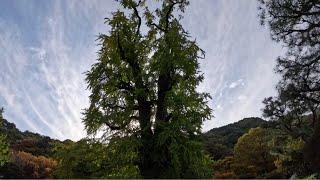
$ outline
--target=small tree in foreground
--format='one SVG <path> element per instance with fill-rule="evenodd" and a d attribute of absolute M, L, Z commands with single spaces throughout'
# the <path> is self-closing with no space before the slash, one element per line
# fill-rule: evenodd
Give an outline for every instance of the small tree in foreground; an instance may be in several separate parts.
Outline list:
<path fill-rule="evenodd" d="M 235 162 L 234 167 L 236 174 L 242 175 L 247 175 L 249 177 L 257 177 L 257 175 L 261 175 L 266 174 L 270 172 L 275 168 L 274 164 L 274 160 L 270 153 L 271 149 L 269 142 L 271 140 L 270 133 L 268 130 L 259 127 L 250 129 L 250 131 L 239 138 L 237 143 L 234 148 L 234 158 Z"/>
<path fill-rule="evenodd" d="M 120 143 L 115 144 L 112 142 L 107 146 L 104 144 L 91 140 L 83 139 L 79 141 L 74 143 L 60 145 L 56 147 L 56 151 L 55 156 L 58 161 L 58 165 L 56 171 L 55 169 L 54 176 L 57 178 L 75 178 L 79 179 L 102 178 L 139 178 L 137 167 L 133 165 L 133 163 L 129 161 L 135 158 L 136 154 L 132 154 L 128 153 L 127 154 L 121 153 L 120 157 L 118 153 L 122 150 L 117 148 Z M 127 147 L 127 151 L 131 147 Z"/>
<path fill-rule="evenodd" d="M 190 36 L 183 28 L 179 21 L 182 16 L 177 17 L 174 15 L 184 11 L 189 2 L 185 0 L 164 0 L 159 8 L 153 12 L 145 5 L 145 1 L 121 0 L 121 5 L 127 9 L 126 13 L 119 10 L 113 13 L 111 18 L 107 18 L 106 22 L 111 28 L 108 34 L 98 35 L 101 46 L 97 61 L 87 73 L 88 88 L 91 90 L 90 105 L 85 111 L 84 121 L 88 134 L 94 134 L 100 131 L 104 132 L 109 141 L 121 141 L 124 146 L 130 146 L 131 152 L 124 147 L 117 156 L 121 157 L 123 153 L 136 153 L 137 157 L 133 163 L 137 166 L 142 177 L 147 178 L 202 178 L 211 176 L 208 165 L 210 161 L 203 153 L 201 143 L 198 135 L 201 133 L 201 126 L 203 121 L 210 118 L 211 110 L 207 104 L 208 93 L 198 93 L 196 88 L 203 79 L 203 75 L 200 73 L 198 60 L 204 54 L 195 41 L 190 40 Z"/>
<path fill-rule="evenodd" d="M 0 167 L 4 165 L 7 161 L 8 163 L 9 157 L 9 146 L 6 139 L 5 135 L 1 134 L 0 135 Z M 3 125 L 3 108 L 0 108 L 0 129 Z"/>

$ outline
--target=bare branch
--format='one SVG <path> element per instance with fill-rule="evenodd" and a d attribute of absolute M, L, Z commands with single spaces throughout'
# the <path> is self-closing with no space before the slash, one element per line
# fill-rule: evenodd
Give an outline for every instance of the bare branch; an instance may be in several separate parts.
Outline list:
<path fill-rule="evenodd" d="M 158 29 L 163 32 L 165 32 L 167 31 L 158 25 L 154 23 L 149 24 L 152 25 L 156 27 Z"/>
<path fill-rule="evenodd" d="M 122 127 L 113 125 L 106 121 L 105 123 L 108 127 L 109 128 L 111 129 L 109 130 L 120 130 L 121 128 Z"/>
<path fill-rule="evenodd" d="M 140 33 L 141 21 L 142 21 L 138 11 L 137 8 L 141 3 L 141 0 L 140 0 L 137 5 L 132 7 L 134 11 L 134 13 L 138 19 L 138 26 L 136 31 L 136 35 L 138 35 Z"/>

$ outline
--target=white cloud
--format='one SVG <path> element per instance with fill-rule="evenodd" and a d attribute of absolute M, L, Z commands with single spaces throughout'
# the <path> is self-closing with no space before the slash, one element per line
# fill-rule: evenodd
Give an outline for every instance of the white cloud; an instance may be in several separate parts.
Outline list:
<path fill-rule="evenodd" d="M 1 62 L 0 71 L 0 98 L 3 98 L 4 100 L 0 106 L 6 105 L 5 108 L 5 114 L 7 119 L 14 119 L 18 116 L 19 120 L 21 120 L 17 122 L 18 127 L 22 127 L 26 124 L 28 129 L 38 132 L 40 132 L 40 129 L 27 114 L 25 106 L 21 101 L 24 99 L 23 94 L 19 85 L 23 83 L 21 76 L 23 76 L 26 67 L 28 67 L 27 54 L 24 49 L 22 45 L 21 38 L 21 34 L 17 27 L 13 24 L 8 23 L 0 18 L 0 58 Z M 14 108 L 14 112 L 10 110 Z"/>
<path fill-rule="evenodd" d="M 246 100 L 247 98 L 247 96 L 243 95 L 239 95 L 238 98 L 238 100 Z"/>
<path fill-rule="evenodd" d="M 206 51 L 206 59 L 201 62 L 201 68 L 205 75 L 205 79 L 201 86 L 200 90 L 209 92 L 213 97 L 212 101 L 210 102 L 215 118 L 210 121 L 205 122 L 203 127 L 205 131 L 215 127 L 225 125 L 249 116 L 260 116 L 263 98 L 274 94 L 274 84 L 278 81 L 273 72 L 276 57 L 281 52 L 281 48 L 273 42 L 272 42 L 268 31 L 260 26 L 257 14 L 257 1 L 235 1 L 231 0 L 213 1 L 200 0 L 195 3 L 191 0 L 191 6 L 186 12 L 186 16 L 184 22 L 193 37 L 196 37 L 200 46 Z M 222 111 L 220 107 L 224 107 Z"/>
<path fill-rule="evenodd" d="M 240 85 L 244 85 L 243 80 L 244 79 L 239 79 L 239 80 L 232 82 L 229 86 L 230 89 L 232 89 Z"/>
<path fill-rule="evenodd" d="M 45 60 L 46 58 L 47 53 L 46 52 L 45 50 L 40 48 L 35 47 L 31 47 L 29 48 L 31 52 L 33 52 L 36 57 L 35 57 L 36 59 Z"/>

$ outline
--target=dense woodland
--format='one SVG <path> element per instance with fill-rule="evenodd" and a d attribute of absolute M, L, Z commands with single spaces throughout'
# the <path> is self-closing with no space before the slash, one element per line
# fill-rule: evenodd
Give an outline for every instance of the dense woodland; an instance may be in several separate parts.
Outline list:
<path fill-rule="evenodd" d="M 98 35 L 100 49 L 96 62 L 86 74 L 86 82 L 91 93 L 89 97 L 90 103 L 83 113 L 83 121 L 88 137 L 76 142 L 69 140 L 61 141 L 30 132 L 21 132 L 3 117 L 3 108 L 0 113 L 0 177 L 5 178 L 219 178 L 320 178 L 320 121 L 319 116 L 320 94 L 320 0 L 260 0 L 257 10 L 261 24 L 270 30 L 271 37 L 275 43 L 281 43 L 286 49 L 286 54 L 273 61 L 278 62 L 274 71 L 282 77 L 276 87 L 278 94 L 273 97 L 266 97 L 262 102 L 264 106 L 262 113 L 265 119 L 252 117 L 203 133 L 201 127 L 204 121 L 213 118 L 214 113 L 208 105 L 210 94 L 196 91 L 204 76 L 199 69 L 199 62 L 206 60 L 205 53 L 179 22 L 190 3 L 186 0 L 163 0 L 157 9 L 149 9 L 145 0 L 118 0 L 123 8 L 113 13 L 105 22 L 110 28 L 109 33 Z M 102 133 L 101 137 L 96 136 Z"/>

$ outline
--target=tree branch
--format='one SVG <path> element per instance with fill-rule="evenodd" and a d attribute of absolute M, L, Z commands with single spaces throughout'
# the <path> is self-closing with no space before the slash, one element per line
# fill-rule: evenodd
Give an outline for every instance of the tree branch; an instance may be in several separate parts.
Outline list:
<path fill-rule="evenodd" d="M 158 25 L 154 23 L 149 24 L 152 25 L 156 27 L 158 29 L 163 32 L 165 32 L 167 31 Z"/>
<path fill-rule="evenodd" d="M 106 121 L 105 123 L 108 127 L 109 128 L 111 129 L 109 130 L 121 130 L 121 128 L 122 127 L 113 125 Z"/>
<path fill-rule="evenodd" d="M 165 22 L 165 26 L 164 28 L 159 25 L 158 25 L 154 23 L 149 24 L 154 26 L 161 31 L 165 33 L 168 31 L 169 26 L 169 22 L 170 16 L 172 12 L 174 7 L 176 4 L 180 4 L 184 2 L 182 1 L 177 1 L 169 0 L 170 2 L 169 8 L 167 12 L 166 11 Z"/>
<path fill-rule="evenodd" d="M 140 4 L 141 2 L 141 0 L 140 0 L 137 5 L 132 7 L 134 11 L 134 13 L 138 19 L 138 24 L 136 32 L 136 36 L 137 35 L 140 33 L 141 21 L 142 21 L 138 11 L 137 8 Z"/>
<path fill-rule="evenodd" d="M 182 2 L 178 1 L 175 1 L 175 2 L 172 0 L 168 0 L 171 2 L 171 6 L 170 4 L 169 9 L 167 13 L 166 14 L 166 20 L 165 18 L 166 22 L 165 27 L 165 31 L 168 31 L 169 22 L 170 16 L 172 12 L 175 5 Z"/>

